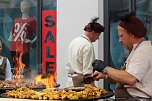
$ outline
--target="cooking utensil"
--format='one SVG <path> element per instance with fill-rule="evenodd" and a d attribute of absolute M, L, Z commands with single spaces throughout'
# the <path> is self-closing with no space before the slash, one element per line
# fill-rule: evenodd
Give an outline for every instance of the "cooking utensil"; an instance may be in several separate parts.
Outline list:
<path fill-rule="evenodd" d="M 83 80 L 84 83 L 86 84 L 90 84 L 96 80 L 96 78 L 91 76 L 85 76 Z"/>
<path fill-rule="evenodd" d="M 71 87 L 64 88 L 65 91 L 71 90 L 79 92 L 80 91 L 86 90 L 85 89 L 85 87 L 75 87 L 71 86 Z"/>

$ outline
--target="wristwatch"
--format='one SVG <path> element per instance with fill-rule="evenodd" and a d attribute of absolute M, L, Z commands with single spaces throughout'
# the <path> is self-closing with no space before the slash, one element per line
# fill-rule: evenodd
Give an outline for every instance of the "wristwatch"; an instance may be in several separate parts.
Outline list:
<path fill-rule="evenodd" d="M 102 73 L 107 74 L 107 72 L 108 66 L 106 66 L 102 71 Z"/>

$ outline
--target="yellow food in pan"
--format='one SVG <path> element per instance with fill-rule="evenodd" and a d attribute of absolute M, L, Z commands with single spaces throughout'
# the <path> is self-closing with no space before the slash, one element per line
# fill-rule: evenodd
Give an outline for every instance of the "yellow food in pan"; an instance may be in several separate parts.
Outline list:
<path fill-rule="evenodd" d="M 65 100 L 80 99 L 84 99 L 93 98 L 100 97 L 102 95 L 106 94 L 107 92 L 106 90 L 90 85 L 85 86 L 85 89 L 82 91 L 77 92 L 72 90 L 57 90 L 47 89 L 40 91 L 35 91 L 30 89 L 26 87 L 23 87 L 16 90 L 8 91 L 6 93 L 7 96 L 10 97 L 16 98 L 29 99 L 45 100 Z"/>

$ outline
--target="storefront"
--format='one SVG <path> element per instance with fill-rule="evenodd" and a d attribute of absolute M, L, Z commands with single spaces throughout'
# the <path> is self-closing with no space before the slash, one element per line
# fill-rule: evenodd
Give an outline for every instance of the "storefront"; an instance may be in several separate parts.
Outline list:
<path fill-rule="evenodd" d="M 30 54 L 29 65 L 30 69 L 31 69 L 39 73 L 45 73 L 55 71 L 55 75 L 57 71 L 57 82 L 62 85 L 61 86 L 61 87 L 65 87 L 65 82 L 67 78 L 67 73 L 65 68 L 67 49 L 69 42 L 76 37 L 77 37 L 83 34 L 83 27 L 89 22 L 92 17 L 96 16 L 100 16 L 100 22 L 103 23 L 103 1 L 98 2 L 98 0 L 94 1 L 90 0 L 78 1 L 77 0 L 73 1 L 67 0 L 69 1 L 61 1 L 57 3 L 57 1 L 55 0 L 28 0 L 30 1 L 30 5 L 29 16 L 33 17 L 34 18 L 36 22 L 36 26 L 31 26 L 35 28 L 36 28 L 36 32 L 32 34 L 31 39 L 34 39 L 36 35 L 37 36 L 37 40 L 33 43 L 30 46 Z M 2 55 L 6 57 L 10 60 L 13 74 L 14 73 L 14 69 L 13 62 L 10 50 L 10 43 L 12 43 L 8 41 L 15 19 L 21 17 L 22 15 L 20 8 L 20 4 L 21 0 L 1 0 L 0 3 L 0 27 L 1 33 L 0 31 L 0 36 L 3 42 L 3 46 Z M 96 57 L 102 59 L 102 50 L 103 48 L 101 47 L 100 52 L 100 56 L 98 56 L 99 47 L 103 45 L 103 35 L 101 35 L 100 45 L 98 45 L 98 42 L 94 43 L 95 50 L 96 54 Z M 101 4 L 100 7 L 100 11 L 98 6 L 99 2 Z M 103 83 L 100 83 L 101 88 L 103 85 Z M 89 7 L 91 3 L 93 6 Z M 84 7 L 84 4 L 88 4 Z M 79 11 L 79 14 L 75 13 Z"/>
<path fill-rule="evenodd" d="M 83 34 L 83 28 L 90 19 L 95 16 L 100 16 L 100 23 L 106 27 L 104 34 L 102 34 L 98 42 L 94 44 L 95 48 L 96 58 L 104 60 L 107 65 L 120 69 L 129 53 L 127 52 L 119 42 L 119 39 L 117 33 L 117 29 L 116 27 L 118 23 L 120 16 L 121 16 L 131 11 L 136 11 L 136 15 L 141 19 L 147 28 L 148 32 L 145 38 L 152 40 L 151 33 L 151 22 L 152 17 L 151 0 L 93 0 L 95 1 L 89 0 L 84 0 L 62 1 L 58 2 L 58 4 L 56 0 L 29 0 L 30 2 L 28 17 L 32 17 L 34 24 L 30 25 L 32 29 L 31 32 L 26 33 L 32 33 L 28 37 L 28 39 L 32 40 L 36 37 L 36 40 L 31 43 L 29 47 L 28 54 L 29 60 L 26 60 L 26 58 L 22 59 L 22 63 L 24 64 L 24 67 L 28 67 L 32 70 L 38 73 L 53 73 L 57 79 L 57 82 L 63 87 L 65 87 L 66 80 L 67 74 L 65 68 L 67 49 L 69 42 L 76 37 Z M 21 53 L 25 51 L 25 50 L 16 46 L 18 48 L 12 48 L 10 38 L 11 33 L 15 40 L 18 40 L 20 44 L 20 42 L 27 37 L 25 33 L 27 31 L 23 31 L 25 25 L 23 22 L 21 27 L 19 24 L 14 25 L 14 21 L 19 21 L 15 19 L 21 18 L 23 13 L 20 8 L 21 0 L 0 0 L 0 37 L 3 43 L 2 55 L 6 57 L 10 60 L 11 65 L 13 74 L 14 74 L 14 66 L 13 61 L 16 61 L 12 57 L 13 55 L 10 50 L 17 51 L 22 50 Z M 114 85 L 110 83 L 105 80 L 104 83 L 101 79 L 97 84 L 99 87 L 103 87 L 109 90 L 115 90 L 115 83 Z M 12 33 L 14 31 L 18 32 L 15 37 Z M 16 29 L 12 27 L 16 25 Z"/>
<path fill-rule="evenodd" d="M 22 0 L 1 0 L 0 3 L 0 28 L 1 32 L 0 33 L 0 37 L 3 43 L 3 46 L 2 55 L 8 58 L 10 61 L 13 74 L 17 73 L 16 72 L 15 70 L 16 62 L 21 62 L 22 66 L 23 69 L 24 67 L 25 72 L 29 72 L 29 69 L 33 71 L 38 71 L 38 73 L 47 73 L 51 72 L 52 73 L 56 72 L 56 20 L 56 0 Z"/>

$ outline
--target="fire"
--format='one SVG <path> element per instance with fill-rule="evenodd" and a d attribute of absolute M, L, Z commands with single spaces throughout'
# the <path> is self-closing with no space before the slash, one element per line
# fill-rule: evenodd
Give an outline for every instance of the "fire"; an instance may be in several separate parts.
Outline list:
<path fill-rule="evenodd" d="M 41 74 L 37 75 L 35 79 L 36 83 L 35 81 L 36 85 L 39 83 L 41 83 L 45 85 L 47 89 L 50 88 L 54 88 L 54 86 L 56 81 L 55 74 L 56 74 L 55 72 L 53 76 L 53 74 L 48 74 L 47 77 L 43 77 L 43 75 Z"/>
<path fill-rule="evenodd" d="M 16 52 L 16 55 L 13 60 L 15 62 L 14 69 L 14 81 L 21 81 L 22 77 L 22 73 L 24 69 L 25 65 L 25 64 L 22 63 L 22 60 L 23 52 L 20 53 Z"/>

